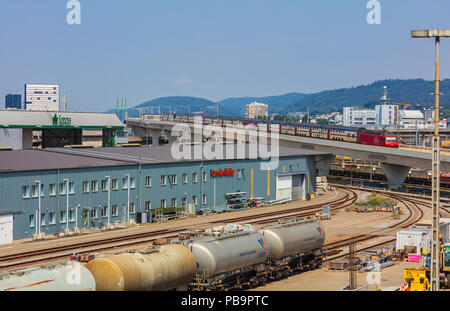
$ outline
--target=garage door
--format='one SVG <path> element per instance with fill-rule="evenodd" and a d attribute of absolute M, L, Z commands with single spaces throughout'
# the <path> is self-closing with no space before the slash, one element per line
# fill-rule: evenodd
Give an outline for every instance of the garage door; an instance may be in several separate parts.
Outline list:
<path fill-rule="evenodd" d="M 276 198 L 277 200 L 292 199 L 292 179 L 290 175 L 288 176 L 277 176 L 276 191 Z"/>
<path fill-rule="evenodd" d="M 13 215 L 0 215 L 0 245 L 5 244 L 11 244 L 13 241 Z"/>
<path fill-rule="evenodd" d="M 300 200 L 302 199 L 304 195 L 303 192 L 303 187 L 304 175 L 302 175 L 298 174 L 300 175 L 292 175 L 292 200 Z"/>

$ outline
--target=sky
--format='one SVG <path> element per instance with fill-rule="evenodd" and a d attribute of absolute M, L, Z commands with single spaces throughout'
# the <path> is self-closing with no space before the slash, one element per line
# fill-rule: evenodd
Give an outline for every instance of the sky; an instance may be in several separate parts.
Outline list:
<path fill-rule="evenodd" d="M 215 101 L 231 97 L 279 95 L 290 92 L 310 93 L 371 83 L 377 80 L 418 78 L 434 80 L 434 45 L 432 39 L 411 39 L 410 31 L 414 29 L 450 29 L 450 0 L 380 0 L 380 24 L 368 24 L 367 17 L 373 7 L 367 8 L 368 0 L 137 0 L 78 0 L 81 6 L 81 24 L 69 24 L 66 16 L 72 11 L 66 7 L 68 0 L 0 0 L 0 107 L 4 107 L 5 95 L 11 93 L 24 94 L 24 83 L 56 83 L 61 85 L 61 93 L 66 94 L 69 111 L 104 111 L 115 108 L 117 98 L 127 98 L 128 107 L 133 107 L 148 100 L 165 96 L 195 96 Z M 450 38 L 441 40 L 441 79 L 450 78 Z"/>

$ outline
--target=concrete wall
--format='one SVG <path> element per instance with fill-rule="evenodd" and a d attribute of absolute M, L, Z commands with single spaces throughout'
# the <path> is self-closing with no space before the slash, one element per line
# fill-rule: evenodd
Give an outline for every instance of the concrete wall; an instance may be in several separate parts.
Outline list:
<path fill-rule="evenodd" d="M 22 133 L 23 129 L 15 129 L 1 128 L 0 131 L 0 147 L 5 147 L 9 146 L 13 148 L 14 150 L 18 149 L 22 149 Z"/>

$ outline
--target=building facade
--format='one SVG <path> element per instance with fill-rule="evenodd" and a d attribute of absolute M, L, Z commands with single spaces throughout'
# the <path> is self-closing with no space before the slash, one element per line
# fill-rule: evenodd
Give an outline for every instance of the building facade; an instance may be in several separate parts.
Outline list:
<path fill-rule="evenodd" d="M 376 126 L 376 111 L 367 109 L 360 109 L 353 107 L 343 107 L 343 115 L 342 120 L 344 126 L 360 126 L 364 127 L 369 126 Z"/>
<path fill-rule="evenodd" d="M 5 109 L 21 109 L 21 95 L 19 94 L 9 94 L 5 96 Z"/>
<path fill-rule="evenodd" d="M 251 104 L 247 104 L 246 107 L 246 117 L 249 118 L 253 118 L 255 119 L 259 117 L 268 118 L 268 105 L 262 103 L 252 102 Z"/>
<path fill-rule="evenodd" d="M 59 105 L 60 101 L 60 86 L 57 84 L 25 84 L 25 110 L 51 111 L 59 111 L 60 109 Z"/>
<path fill-rule="evenodd" d="M 177 161 L 170 158 L 170 146 L 134 147 L 99 148 L 80 150 L 29 150 L 7 151 L 0 153 L 0 214 L 13 216 L 12 234 L 15 239 L 29 237 L 38 233 L 53 234 L 61 232 L 65 229 L 97 227 L 107 223 L 127 222 L 131 219 L 137 219 L 138 213 L 146 212 L 152 215 L 152 219 L 169 208 L 178 207 L 187 212 L 192 208 L 197 211 L 207 208 L 215 208 L 227 205 L 227 194 L 242 193 L 248 198 L 260 197 L 268 200 L 303 199 L 310 193 L 315 192 L 316 169 L 315 160 L 316 152 L 302 151 L 295 153 L 280 152 L 279 167 L 273 170 L 261 170 L 261 163 L 268 160 L 256 159 Z"/>
<path fill-rule="evenodd" d="M 397 114 L 398 106 L 396 105 L 382 104 L 384 105 L 377 105 L 375 106 L 376 116 L 377 120 L 376 121 L 377 126 L 392 126 L 397 124 Z"/>

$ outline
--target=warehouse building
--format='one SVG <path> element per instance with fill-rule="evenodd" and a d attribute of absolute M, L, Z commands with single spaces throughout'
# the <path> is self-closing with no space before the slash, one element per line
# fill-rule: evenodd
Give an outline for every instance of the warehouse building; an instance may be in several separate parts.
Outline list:
<path fill-rule="evenodd" d="M 125 223 L 131 220 L 138 221 L 147 218 L 151 221 L 170 212 L 180 214 L 198 212 L 207 208 L 216 208 L 230 205 L 229 198 L 245 197 L 272 200 L 304 199 L 310 193 L 315 192 L 316 168 L 317 158 L 325 154 L 309 150 L 280 147 L 278 168 L 274 170 L 261 170 L 261 163 L 270 161 L 259 158 L 255 159 L 207 160 L 177 160 L 172 157 L 170 146 L 157 146 L 153 147 L 112 147 L 85 149 L 73 149 L 69 148 L 41 150 L 37 149 L 0 151 L 0 244 L 10 243 L 14 239 L 29 237 L 39 233 L 54 234 L 77 228 L 99 227 L 108 224 Z"/>

